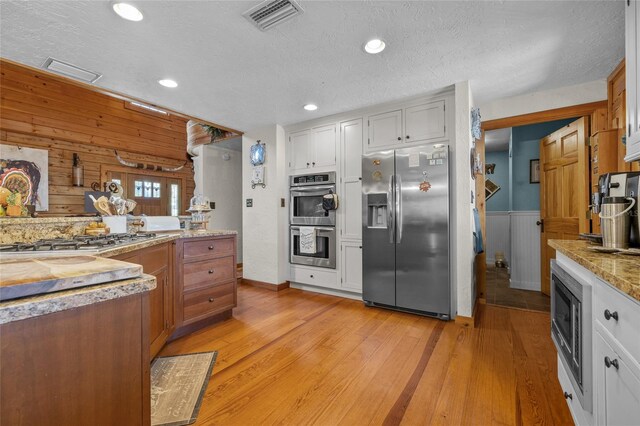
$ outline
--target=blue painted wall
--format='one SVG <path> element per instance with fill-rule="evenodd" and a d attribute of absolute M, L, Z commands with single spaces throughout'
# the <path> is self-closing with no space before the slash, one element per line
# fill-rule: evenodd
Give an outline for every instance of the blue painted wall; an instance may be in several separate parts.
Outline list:
<path fill-rule="evenodd" d="M 509 151 L 498 151 L 494 152 L 486 152 L 485 160 L 485 164 L 496 164 L 495 170 L 495 174 L 487 174 L 486 177 L 496 184 L 502 188 L 485 202 L 487 211 L 510 211 L 509 188 L 510 184 L 509 165 Z"/>
<path fill-rule="evenodd" d="M 576 120 L 576 118 L 561 120 L 531 125 L 515 127 L 512 130 L 511 153 L 511 194 L 511 211 L 534 211 L 540 209 L 540 184 L 529 184 L 529 173 L 530 159 L 540 159 L 539 146 L 540 139 L 550 134 L 564 126 Z"/>

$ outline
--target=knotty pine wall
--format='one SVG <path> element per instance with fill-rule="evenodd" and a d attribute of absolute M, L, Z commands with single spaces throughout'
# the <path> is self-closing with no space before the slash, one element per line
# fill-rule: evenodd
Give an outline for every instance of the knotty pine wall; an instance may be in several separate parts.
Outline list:
<path fill-rule="evenodd" d="M 101 165 L 119 165 L 114 155 L 114 148 L 127 160 L 176 167 L 187 159 L 186 150 L 187 136 L 186 127 L 187 119 L 176 116 L 162 117 L 125 108 L 126 101 L 81 86 L 63 77 L 55 76 L 0 59 L 0 143 L 49 150 L 49 211 L 40 214 L 57 216 L 84 213 L 84 191 L 89 190 L 92 182 L 100 182 Z M 193 194 L 194 186 L 192 162 L 190 160 L 181 171 L 164 175 L 186 177 L 186 187 L 182 199 L 185 210 Z M 72 187 L 72 161 L 74 152 L 78 153 L 85 169 L 85 188 Z"/>

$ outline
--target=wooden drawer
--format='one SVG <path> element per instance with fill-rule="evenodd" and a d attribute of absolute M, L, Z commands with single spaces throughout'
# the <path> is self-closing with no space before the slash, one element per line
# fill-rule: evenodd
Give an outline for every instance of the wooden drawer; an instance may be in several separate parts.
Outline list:
<path fill-rule="evenodd" d="M 338 286 L 337 272 L 334 270 L 319 268 L 309 268 L 293 266 L 291 268 L 291 277 L 290 281 L 297 283 L 314 285 L 315 286 L 331 288 L 337 288 Z"/>
<path fill-rule="evenodd" d="M 594 301 L 594 309 L 593 314 L 596 320 L 617 340 L 620 345 L 626 349 L 638 363 L 640 359 L 640 304 L 630 298 L 600 279 L 596 279 L 594 285 L 595 296 Z M 606 309 L 612 314 L 617 313 L 618 321 L 611 317 L 607 320 L 605 316 Z"/>
<path fill-rule="evenodd" d="M 184 294 L 184 300 L 183 304 L 184 312 L 184 322 L 194 321 L 208 316 L 218 311 L 223 311 L 231 308 L 235 306 L 235 280 L 230 282 L 203 288 L 202 289 Z"/>
<path fill-rule="evenodd" d="M 220 258 L 187 263 L 184 264 L 183 275 L 183 281 L 184 291 L 189 291 L 194 290 L 214 284 L 230 280 L 235 278 L 235 270 L 234 257 L 233 255 Z"/>
<path fill-rule="evenodd" d="M 230 255 L 234 254 L 234 237 L 229 237 L 227 238 L 223 238 L 199 240 L 192 240 L 194 241 L 186 240 L 183 244 L 183 258 L 186 259 L 203 258 L 201 257 L 212 258 Z"/>

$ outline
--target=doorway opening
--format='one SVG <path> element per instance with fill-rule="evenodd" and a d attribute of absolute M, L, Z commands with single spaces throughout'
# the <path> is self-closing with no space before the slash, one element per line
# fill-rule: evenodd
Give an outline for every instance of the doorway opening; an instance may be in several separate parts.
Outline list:
<path fill-rule="evenodd" d="M 496 129 L 485 132 L 485 166 L 486 228 L 486 303 L 496 305 L 550 312 L 549 288 L 544 286 L 542 262 L 545 254 L 542 245 L 544 194 L 540 194 L 544 170 L 540 168 L 544 156 L 545 142 L 559 131 L 570 126 L 580 118 L 577 117 Z M 551 212 L 562 208 L 563 200 L 548 196 L 546 203 Z M 551 163 L 556 159 L 547 158 L 547 169 Z"/>

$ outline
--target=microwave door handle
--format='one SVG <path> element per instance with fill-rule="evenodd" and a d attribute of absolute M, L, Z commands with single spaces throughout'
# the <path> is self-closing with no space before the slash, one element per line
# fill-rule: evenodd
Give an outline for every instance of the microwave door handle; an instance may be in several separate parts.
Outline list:
<path fill-rule="evenodd" d="M 395 176 L 391 175 L 389 178 L 389 182 L 387 196 L 387 210 L 388 222 L 387 226 L 389 235 L 389 243 L 394 244 L 395 242 L 395 219 L 394 208 L 391 207 L 394 205 L 393 199 L 395 180 Z"/>

